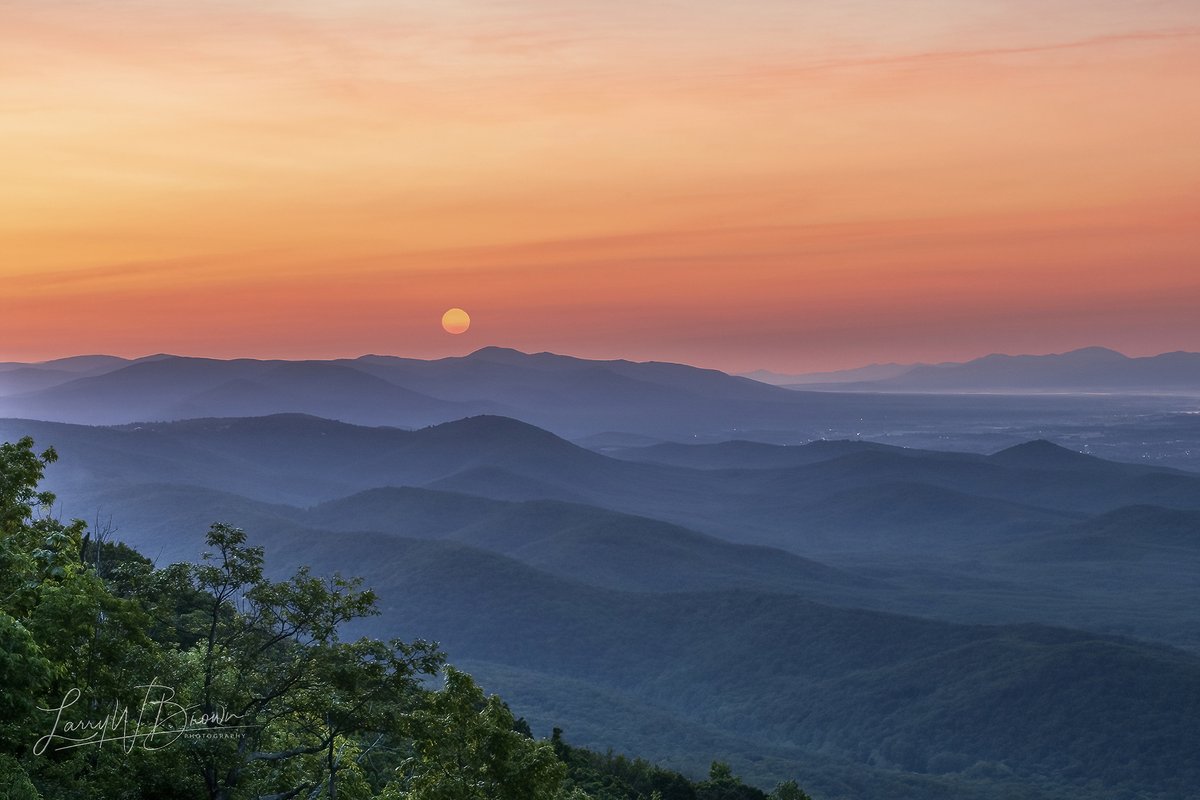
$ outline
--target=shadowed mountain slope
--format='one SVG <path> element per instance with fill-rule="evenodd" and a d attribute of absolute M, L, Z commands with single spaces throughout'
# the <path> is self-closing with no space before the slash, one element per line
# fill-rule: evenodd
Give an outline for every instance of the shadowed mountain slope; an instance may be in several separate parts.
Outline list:
<path fill-rule="evenodd" d="M 1150 505 L 1136 505 L 1113 510 L 1036 539 L 1015 549 L 1016 553 L 1026 559 L 1044 561 L 1106 561 L 1130 563 L 1153 559 L 1195 564 L 1200 561 L 1200 511 L 1163 508 Z"/>
<path fill-rule="evenodd" d="M 756 749 L 760 742 L 828 756 L 846 765 L 901 768 L 922 773 L 954 774 L 981 763 L 1003 764 L 1046 785 L 1078 786 L 1079 795 L 1103 797 L 1119 785 L 1141 785 L 1147 796 L 1182 797 L 1197 778 L 1195 714 L 1200 712 L 1200 659 L 1173 650 L 1064 630 L 1031 626 L 959 626 L 873 612 L 837 609 L 787 596 L 744 591 L 645 595 L 586 588 L 500 556 L 445 542 L 414 542 L 392 538 L 367 541 L 366 577 L 381 590 L 389 634 L 438 636 L 451 653 L 510 669 L 532 669 L 624 693 L 687 721 L 678 737 L 691 727 L 721 731 Z M 344 564 L 358 546 L 345 538 L 317 537 L 311 550 L 293 547 L 288 560 Z M 631 724 L 606 743 L 631 750 L 654 738 Z M 559 698 L 555 721 L 570 728 L 576 719 L 568 696 Z M 501 669 L 489 685 L 504 691 Z M 1080 730 L 1104 731 L 1104 737 L 1080 737 Z"/>
<path fill-rule="evenodd" d="M 1191 754 L 1199 743 L 1193 721 L 1200 708 L 1200 659 L 1172 649 L 1063 629 L 1029 626 L 959 625 L 814 603 L 793 595 L 748 590 L 641 593 L 589 586 L 568 575 L 554 575 L 519 560 L 454 540 L 419 540 L 381 533 L 320 530 L 287 520 L 277 509 L 252 505 L 244 510 L 258 516 L 251 541 L 266 546 L 272 570 L 282 575 L 305 563 L 364 577 L 380 596 L 383 616 L 364 621 L 357 630 L 383 636 L 437 638 L 453 656 L 469 662 L 490 690 L 504 692 L 525 673 L 547 675 L 539 692 L 547 717 L 531 717 L 533 724 L 585 731 L 592 704 L 563 688 L 583 683 L 625 699 L 604 737 L 584 743 L 681 759 L 693 739 L 721 738 L 738 763 L 752 761 L 765 746 L 773 757 L 751 774 L 765 784 L 797 771 L 801 764 L 820 764 L 816 787 L 836 797 L 846 781 L 868 780 L 886 786 L 886 797 L 926 798 L 931 784 L 964 785 L 958 796 L 969 797 L 980 769 L 994 771 L 1008 782 L 1007 795 L 1040 798 L 1115 798 L 1131 787 L 1147 798 L 1183 798 L 1200 775 Z M 647 729 L 638 708 L 650 706 L 667 729 Z M 1101 737 L 1079 736 L 1084 731 L 1104 731 Z"/>

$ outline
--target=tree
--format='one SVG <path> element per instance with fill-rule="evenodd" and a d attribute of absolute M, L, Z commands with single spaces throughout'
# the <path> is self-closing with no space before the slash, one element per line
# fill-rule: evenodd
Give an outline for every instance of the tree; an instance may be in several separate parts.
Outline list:
<path fill-rule="evenodd" d="M 557 758 L 551 742 L 533 740 L 516 731 L 512 714 L 497 696 L 486 697 L 470 676 L 451 667 L 446 667 L 444 689 L 427 696 L 424 705 L 407 718 L 405 727 L 415 752 L 401 767 L 399 776 L 385 790 L 383 797 L 392 800 L 565 800 L 568 796 L 563 787 L 567 767 Z"/>
<path fill-rule="evenodd" d="M 304 567 L 287 581 L 273 582 L 263 576 L 263 549 L 246 545 L 243 530 L 217 523 L 206 536 L 210 550 L 200 565 L 190 568 L 190 587 L 205 598 L 185 623 L 197 641 L 176 660 L 174 683 L 188 704 L 194 704 L 221 736 L 185 741 L 210 799 L 224 800 L 246 790 L 282 800 L 320 790 L 333 800 L 343 778 L 360 784 L 362 755 L 395 730 L 401 718 L 420 698 L 420 675 L 435 675 L 444 658 L 432 643 L 372 640 L 341 641 L 339 629 L 347 621 L 377 613 L 375 594 L 361 589 L 359 580 L 315 577 Z"/>
<path fill-rule="evenodd" d="M 744 784 L 741 779 L 735 776 L 730 766 L 726 763 L 714 761 L 710 768 L 709 780 L 699 784 L 697 788 L 697 797 L 701 800 L 767 800 L 767 795 L 757 788 Z"/>
<path fill-rule="evenodd" d="M 813 800 L 807 793 L 800 789 L 795 780 L 790 780 L 779 784 L 769 796 L 773 800 Z"/>
<path fill-rule="evenodd" d="M 0 445 L 0 712 L 0 752 L 7 755 L 4 770 L 15 781 L 47 782 L 69 790 L 79 788 L 80 775 L 115 768 L 113 751 L 57 749 L 34 757 L 52 719 L 43 709 L 59 707 L 63 721 L 73 721 L 95 713 L 97 696 L 128 703 L 133 697 L 130 676 L 139 672 L 153 656 L 153 646 L 143 632 L 145 617 L 137 603 L 117 597 L 82 560 L 84 523 L 78 520 L 64 524 L 49 514 L 55 495 L 38 489 L 46 467 L 58 458 L 52 448 L 37 454 L 30 437 Z M 62 710 L 67 698 L 91 698 L 91 702 L 79 701 Z"/>

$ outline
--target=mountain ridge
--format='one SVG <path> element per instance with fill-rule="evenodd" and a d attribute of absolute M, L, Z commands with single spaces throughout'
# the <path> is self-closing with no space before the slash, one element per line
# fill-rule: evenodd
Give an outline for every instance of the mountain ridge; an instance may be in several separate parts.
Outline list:
<path fill-rule="evenodd" d="M 1200 352 L 1173 351 L 1151 356 L 1131 357 L 1107 347 L 1091 346 L 1065 352 L 1040 355 L 1013 355 L 994 353 L 964 362 L 902 365 L 894 374 L 880 376 L 856 375 L 854 369 L 833 374 L 838 380 L 824 381 L 797 376 L 800 380 L 782 385 L 792 389 L 863 392 L 1109 392 L 1146 393 L 1169 392 L 1200 393 Z"/>

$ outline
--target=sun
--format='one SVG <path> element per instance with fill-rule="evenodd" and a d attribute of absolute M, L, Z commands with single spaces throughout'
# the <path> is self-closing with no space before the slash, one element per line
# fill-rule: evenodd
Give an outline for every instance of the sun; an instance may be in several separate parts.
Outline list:
<path fill-rule="evenodd" d="M 466 332 L 470 326 L 471 321 L 467 312 L 460 308 L 451 308 L 443 314 L 441 323 L 444 330 L 451 334 L 460 334 Z"/>

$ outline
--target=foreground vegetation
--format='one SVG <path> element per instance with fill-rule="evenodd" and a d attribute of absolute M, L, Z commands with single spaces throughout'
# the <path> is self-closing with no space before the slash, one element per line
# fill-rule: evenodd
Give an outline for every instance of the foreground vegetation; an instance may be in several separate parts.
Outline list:
<path fill-rule="evenodd" d="M 138 552 L 50 515 L 55 497 L 38 489 L 45 465 L 56 459 L 52 449 L 38 455 L 30 438 L 0 446 L 0 798 L 272 798 L 463 800 L 766 800 L 767 794 L 742 782 L 723 763 L 713 763 L 708 779 L 698 782 L 642 761 L 570 747 L 557 729 L 551 740 L 538 740 L 498 697 L 489 697 L 430 642 L 343 638 L 346 624 L 377 613 L 375 594 L 353 579 L 316 577 L 305 568 L 281 583 L 264 578 L 262 548 L 248 546 L 243 531 L 219 523 L 210 529 L 203 561 L 157 568 Z M 801 800 L 808 796 L 789 780 L 768 796 L 777 800 Z"/>

